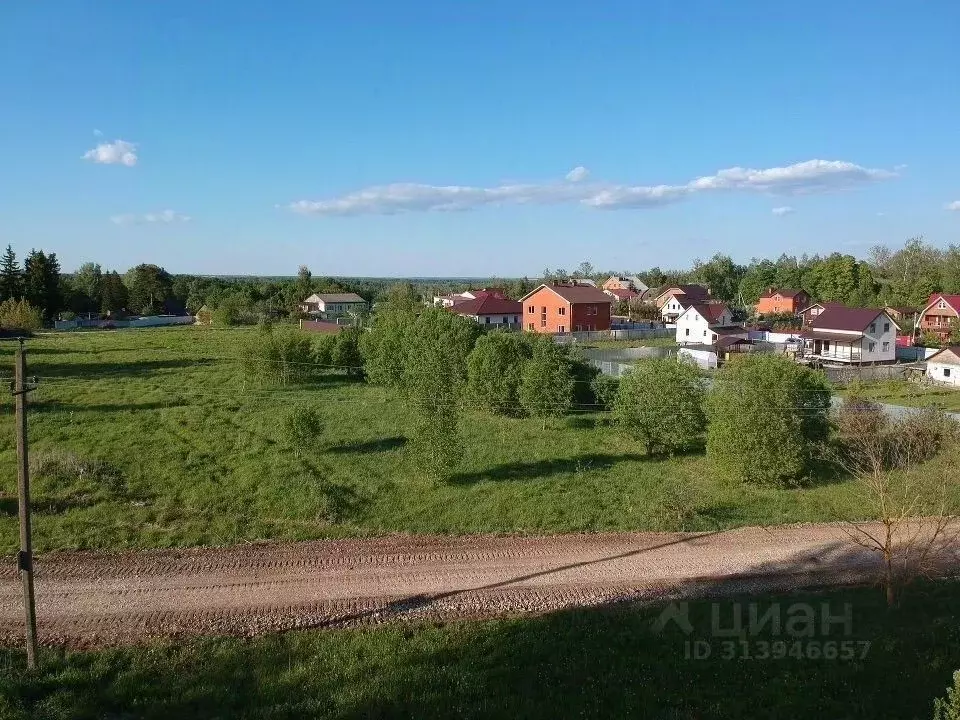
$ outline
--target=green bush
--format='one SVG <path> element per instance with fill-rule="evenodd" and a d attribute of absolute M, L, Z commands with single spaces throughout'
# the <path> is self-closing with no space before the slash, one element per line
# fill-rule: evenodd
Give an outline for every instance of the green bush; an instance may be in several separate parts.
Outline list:
<path fill-rule="evenodd" d="M 715 474 L 726 479 L 745 482 L 783 484 L 804 478 L 809 472 L 824 443 L 828 439 L 830 427 L 831 389 L 822 375 L 783 356 L 763 354 L 747 354 L 733 357 L 716 375 L 713 386 L 707 397 L 707 415 L 708 419 L 707 454 Z"/>
<path fill-rule="evenodd" d="M 481 409 L 498 414 L 507 415 L 521 415 L 519 394 L 524 364 L 531 357 L 531 345 L 525 336 L 515 333 L 494 332 L 480 337 L 467 359 L 467 394 L 470 402 Z"/>
<path fill-rule="evenodd" d="M 317 439 L 322 433 L 324 429 L 323 417 L 316 407 L 308 405 L 298 405 L 289 409 L 282 418 L 283 436 L 293 444 L 298 445 L 308 444 Z"/>
<path fill-rule="evenodd" d="M 244 339 L 240 350 L 242 371 L 246 379 L 259 385 L 285 385 L 305 381 L 315 374 L 316 367 L 310 337 L 301 331 L 288 327 L 274 327 L 269 324 L 262 324 L 257 332 Z"/>
<path fill-rule="evenodd" d="M 612 410 L 617 396 L 620 384 L 619 378 L 603 374 L 598 374 L 590 384 L 596 407 L 601 410 Z"/>
<path fill-rule="evenodd" d="M 639 360 L 622 378 L 614 405 L 614 416 L 621 429 L 630 436 L 643 443 L 648 455 L 663 453 L 672 454 L 701 442 L 705 425 L 704 406 L 705 387 L 700 372 L 694 365 L 671 358 Z"/>
<path fill-rule="evenodd" d="M 41 310 L 32 306 L 25 300 L 15 300 L 11 298 L 0 303 L 0 327 L 7 330 L 14 330 L 27 332 L 40 329 L 44 323 Z"/>
<path fill-rule="evenodd" d="M 936 698 L 934 704 L 934 716 L 933 720 L 960 720 L 960 670 L 953 673 L 953 685 L 947 688 L 947 694 L 945 698 Z"/>

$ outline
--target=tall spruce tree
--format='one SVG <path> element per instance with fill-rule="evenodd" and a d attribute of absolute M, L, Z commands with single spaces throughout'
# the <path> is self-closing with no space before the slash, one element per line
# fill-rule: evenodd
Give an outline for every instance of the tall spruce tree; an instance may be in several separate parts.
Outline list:
<path fill-rule="evenodd" d="M 8 245 L 0 261 L 0 301 L 8 299 L 16 299 L 22 297 L 23 293 L 23 274 L 11 245 Z"/>
<path fill-rule="evenodd" d="M 55 253 L 47 255 L 41 250 L 31 250 L 24 262 L 23 289 L 23 295 L 28 302 L 41 310 L 45 321 L 50 322 L 63 307 L 63 294 L 61 288 L 60 267 Z"/>

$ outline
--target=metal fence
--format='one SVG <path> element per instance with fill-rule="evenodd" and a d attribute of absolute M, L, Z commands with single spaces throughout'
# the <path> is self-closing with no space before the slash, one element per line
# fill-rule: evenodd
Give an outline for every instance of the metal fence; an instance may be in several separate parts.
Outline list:
<path fill-rule="evenodd" d="M 671 338 L 675 336 L 675 331 L 662 328 L 636 328 L 632 329 L 616 329 L 604 331 L 587 331 L 558 334 L 553 335 L 554 340 L 558 343 L 564 344 L 605 340 L 626 340 L 660 338 Z"/>

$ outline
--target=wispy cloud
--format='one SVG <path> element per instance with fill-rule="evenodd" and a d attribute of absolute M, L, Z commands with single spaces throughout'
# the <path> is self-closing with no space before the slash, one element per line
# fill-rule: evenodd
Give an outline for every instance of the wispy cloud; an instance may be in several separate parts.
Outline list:
<path fill-rule="evenodd" d="M 713 175 L 696 178 L 682 185 L 621 185 L 587 180 L 589 174 L 586 168 L 578 167 L 567 173 L 566 180 L 540 183 L 510 183 L 489 187 L 455 185 L 441 186 L 412 183 L 400 183 L 371 187 L 334 198 L 321 200 L 298 200 L 286 206 L 298 213 L 326 216 L 469 210 L 494 205 L 519 204 L 554 204 L 575 202 L 598 209 L 645 208 L 662 206 L 701 194 L 715 192 L 754 192 L 778 195 L 796 195 L 854 187 L 896 177 L 896 171 L 866 168 L 846 161 L 815 160 L 761 170 L 737 167 L 721 170 Z"/>
<path fill-rule="evenodd" d="M 793 207 L 789 206 L 779 206 L 781 207 L 776 207 L 771 210 L 772 214 L 776 216 L 783 216 L 797 212 Z"/>
<path fill-rule="evenodd" d="M 946 210 L 951 211 L 960 211 L 960 200 L 956 200 L 948 203 L 944 206 Z"/>
<path fill-rule="evenodd" d="M 169 224 L 187 222 L 191 220 L 190 216 L 169 209 L 163 211 L 140 214 L 124 214 L 112 216 L 109 220 L 114 224 L 123 226 L 130 225 L 153 224 Z"/>
<path fill-rule="evenodd" d="M 120 164 L 131 168 L 138 162 L 137 145 L 130 142 L 118 139 L 112 142 L 98 144 L 95 148 L 88 151 L 81 158 L 100 164 Z"/>

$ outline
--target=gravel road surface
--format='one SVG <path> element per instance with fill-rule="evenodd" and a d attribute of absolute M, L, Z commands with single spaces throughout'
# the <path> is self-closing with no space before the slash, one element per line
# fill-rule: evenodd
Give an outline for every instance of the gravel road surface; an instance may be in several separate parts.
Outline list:
<path fill-rule="evenodd" d="M 536 612 L 621 601 L 870 582 L 878 576 L 878 556 L 852 543 L 838 525 L 808 525 L 740 529 L 713 533 L 649 533 L 540 536 L 414 536 L 114 553 L 71 552 L 42 555 L 36 559 L 37 616 L 41 643 L 85 647 L 135 643 L 155 638 L 207 634 L 250 635 L 296 628 L 338 626 L 398 619 L 442 619 Z M 0 644 L 22 643 L 22 591 L 14 560 L 7 557 L 0 568 Z"/>

